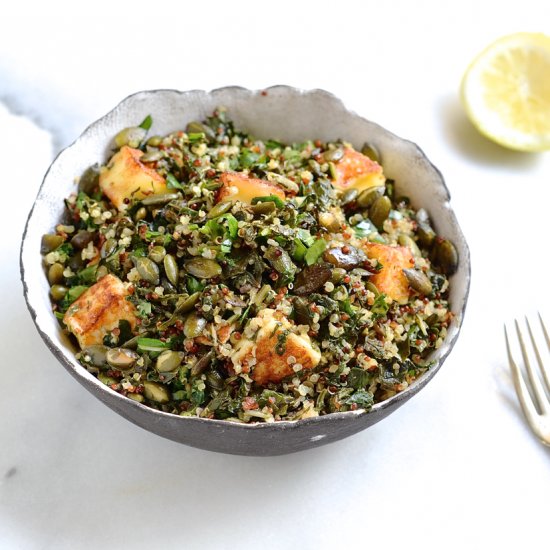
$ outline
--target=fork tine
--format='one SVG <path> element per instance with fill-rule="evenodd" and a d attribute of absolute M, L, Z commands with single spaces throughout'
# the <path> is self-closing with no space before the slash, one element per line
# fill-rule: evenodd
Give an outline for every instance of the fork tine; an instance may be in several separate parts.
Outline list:
<path fill-rule="evenodd" d="M 526 370 L 536 401 L 539 406 L 539 410 L 545 415 L 548 411 L 549 404 L 543 389 L 539 378 L 535 372 L 531 364 L 523 338 L 523 336 L 517 320 L 515 321 L 516 330 Z M 526 316 L 525 320 L 530 333 L 537 358 L 539 358 L 539 354 L 531 331 L 527 317 Z"/>
<path fill-rule="evenodd" d="M 508 357 L 509 362 L 517 395 L 526 418 L 531 427 L 534 429 L 537 425 L 538 414 L 535 408 L 520 371 L 512 356 L 507 329 L 504 325 L 505 338 Z"/>
<path fill-rule="evenodd" d="M 539 358 L 539 363 L 547 389 L 550 393 L 550 370 Z M 540 313 L 538 313 L 540 323 L 546 342 L 548 348 L 550 351 L 550 338 L 547 330 Z"/>

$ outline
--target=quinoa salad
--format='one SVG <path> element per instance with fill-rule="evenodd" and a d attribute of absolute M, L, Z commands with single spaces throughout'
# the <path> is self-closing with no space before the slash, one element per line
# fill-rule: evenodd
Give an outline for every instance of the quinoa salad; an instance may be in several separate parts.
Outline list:
<path fill-rule="evenodd" d="M 203 121 L 191 122 L 183 129 L 162 137 L 151 132 L 153 118 L 149 115 L 139 126 L 123 129 L 114 138 L 112 152 L 107 164 L 90 166 L 77 180 L 74 193 L 66 199 L 66 217 L 42 241 L 42 252 L 54 313 L 77 347 L 79 363 L 114 391 L 147 406 L 172 414 L 248 423 L 303 419 L 336 412 L 367 410 L 407 388 L 431 366 L 430 354 L 442 344 L 453 317 L 448 300 L 449 277 L 458 267 L 457 250 L 450 241 L 436 234 L 425 209 L 415 209 L 384 173 L 384 158 L 368 143 L 358 150 L 344 140 L 326 143 L 314 138 L 297 144 L 256 138 L 235 126 L 226 110 L 219 108 Z"/>

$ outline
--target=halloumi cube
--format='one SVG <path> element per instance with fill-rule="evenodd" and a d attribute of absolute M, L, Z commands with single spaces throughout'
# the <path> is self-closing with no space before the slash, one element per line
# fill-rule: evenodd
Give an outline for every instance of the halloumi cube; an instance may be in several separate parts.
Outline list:
<path fill-rule="evenodd" d="M 140 159 L 144 153 L 139 150 L 124 145 L 110 160 L 107 165 L 101 169 L 99 177 L 99 184 L 102 191 L 110 200 L 119 211 L 124 211 L 132 199 L 137 200 L 144 199 L 147 195 L 166 193 L 168 189 L 164 178 L 152 168 L 142 163 Z"/>
<path fill-rule="evenodd" d="M 407 303 L 409 296 L 409 283 L 402 269 L 414 267 L 414 260 L 411 252 L 409 248 L 401 246 L 392 246 L 371 242 L 365 241 L 363 245 L 368 257 L 377 259 L 383 265 L 382 270 L 370 277 L 370 281 L 377 287 L 379 291 L 384 293 L 391 298 L 401 304 Z"/>
<path fill-rule="evenodd" d="M 136 310 L 133 304 L 126 299 L 130 294 L 129 286 L 125 284 L 118 278 L 110 273 L 103 277 L 96 283 L 85 291 L 76 301 L 71 304 L 64 316 L 63 320 L 69 331 L 73 333 L 77 339 L 81 348 L 103 343 L 103 338 L 111 331 L 119 326 L 119 321 L 124 320 L 128 321 L 133 330 L 137 321 Z"/>
<path fill-rule="evenodd" d="M 293 365 L 300 364 L 303 370 L 310 370 L 319 364 L 321 357 L 320 352 L 314 349 L 309 338 L 306 334 L 297 334 L 293 331 L 296 326 L 285 317 L 271 309 L 267 309 L 260 312 L 257 317 L 250 321 L 260 327 L 254 339 L 242 338 L 231 357 L 234 366 L 238 373 L 244 364 L 252 364 L 251 378 L 259 385 L 265 385 L 270 382 L 278 383 L 284 378 L 295 373 Z M 289 361 L 292 356 L 294 360 Z"/>
<path fill-rule="evenodd" d="M 244 203 L 251 204 L 253 199 L 257 197 L 263 197 L 272 195 L 276 196 L 282 200 L 286 197 L 285 193 L 277 184 L 264 180 L 248 176 L 247 174 L 235 172 L 225 172 L 221 174 L 220 179 L 222 186 L 219 191 L 218 198 L 218 202 L 223 202 L 239 200 Z"/>
<path fill-rule="evenodd" d="M 334 164 L 336 173 L 336 177 L 332 182 L 333 186 L 342 191 L 345 191 L 353 188 L 360 192 L 368 188 L 384 186 L 385 182 L 382 166 L 368 157 L 350 147 L 345 147 L 343 158 Z"/>

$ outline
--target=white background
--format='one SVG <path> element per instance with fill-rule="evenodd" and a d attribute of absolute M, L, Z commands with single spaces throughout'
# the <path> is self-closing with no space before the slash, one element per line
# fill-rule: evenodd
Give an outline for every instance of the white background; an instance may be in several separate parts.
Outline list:
<path fill-rule="evenodd" d="M 499 549 L 548 547 L 548 509 L 550 497 L 550 452 L 533 437 L 522 418 L 507 370 L 502 323 L 525 311 L 549 313 L 548 268 L 550 155 L 508 152 L 479 136 L 465 119 L 457 95 L 462 72 L 477 53 L 499 36 L 518 31 L 550 31 L 550 4 L 544 1 L 498 2 L 377 1 L 353 2 L 227 2 L 41 3 L 8 3 L 0 15 L 0 102 L 1 214 L 0 261 L 0 549 L 221 548 L 346 548 Z M 313 451 L 267 459 L 226 456 L 188 448 L 147 433 L 109 411 L 69 377 L 40 340 L 23 301 L 17 254 L 24 222 L 45 171 L 55 153 L 75 139 L 84 128 L 133 91 L 158 88 L 207 89 L 233 84 L 257 89 L 276 84 L 327 89 L 343 99 L 347 106 L 419 145 L 446 177 L 455 210 L 471 247 L 473 272 L 470 301 L 461 337 L 441 371 L 423 391 L 386 420 L 351 438 Z"/>

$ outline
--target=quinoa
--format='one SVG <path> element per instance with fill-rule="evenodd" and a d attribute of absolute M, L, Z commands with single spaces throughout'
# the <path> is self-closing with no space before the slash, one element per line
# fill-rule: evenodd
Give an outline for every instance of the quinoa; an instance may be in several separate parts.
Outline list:
<path fill-rule="evenodd" d="M 107 164 L 91 166 L 78 180 L 78 189 L 66 201 L 66 217 L 55 232 L 44 236 L 42 254 L 51 289 L 53 310 L 62 328 L 78 338 L 73 319 L 99 288 L 115 280 L 126 301 L 125 316 L 96 328 L 93 343 L 82 347 L 76 355 L 81 364 L 111 389 L 144 405 L 177 415 L 251 422 L 292 420 L 371 407 L 405 389 L 431 366 L 430 355 L 444 341 L 452 316 L 448 301 L 448 278 L 457 267 L 456 248 L 435 233 L 426 210 L 416 210 L 383 173 L 383 163 L 370 143 L 360 152 L 343 140 L 328 143 L 313 139 L 287 145 L 274 139 L 262 140 L 236 128 L 222 107 L 209 117 L 166 136 L 147 136 L 152 120 L 149 116 L 140 126 L 123 130 L 115 138 L 115 151 Z M 151 174 L 151 186 L 140 187 L 118 172 L 118 155 L 131 154 L 142 175 Z M 123 198 L 109 188 L 111 180 L 124 183 Z"/>

